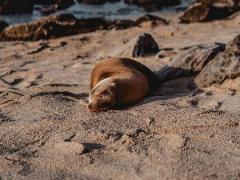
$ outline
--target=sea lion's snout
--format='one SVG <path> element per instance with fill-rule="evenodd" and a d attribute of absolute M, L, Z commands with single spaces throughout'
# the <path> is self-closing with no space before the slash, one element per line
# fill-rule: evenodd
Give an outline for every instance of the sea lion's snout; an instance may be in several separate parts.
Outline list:
<path fill-rule="evenodd" d="M 88 108 L 92 113 L 94 111 L 94 107 L 93 104 L 88 104 Z"/>
<path fill-rule="evenodd" d="M 88 104 L 88 108 L 90 111 L 91 112 L 96 112 L 105 111 L 111 108 L 111 104 L 109 103 L 104 103 L 100 101 L 101 102 L 96 102 L 94 103 L 92 102 Z"/>
<path fill-rule="evenodd" d="M 99 110 L 96 100 L 95 102 L 91 96 L 90 95 L 88 107 L 89 111 L 93 112 L 97 112 L 98 108 Z"/>

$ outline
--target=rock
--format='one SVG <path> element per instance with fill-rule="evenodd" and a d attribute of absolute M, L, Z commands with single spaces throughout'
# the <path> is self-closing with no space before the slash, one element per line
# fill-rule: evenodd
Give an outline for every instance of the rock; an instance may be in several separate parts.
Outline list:
<path fill-rule="evenodd" d="M 132 55 L 134 57 L 141 57 L 149 55 L 152 55 L 158 53 L 160 50 L 158 46 L 158 45 L 154 39 L 151 34 L 145 33 L 142 35 L 141 35 L 137 38 L 133 48 Z"/>
<path fill-rule="evenodd" d="M 175 6 L 180 4 L 182 2 L 179 0 L 124 0 L 124 2 L 128 4 L 132 4 L 137 5 L 143 7 L 147 9 L 158 9 L 164 7 L 171 6 Z"/>
<path fill-rule="evenodd" d="M 167 65 L 164 67 L 157 73 L 160 80 L 161 81 L 166 81 L 171 79 L 175 79 L 181 77 L 186 77 L 195 75 L 201 71 L 207 63 L 209 63 L 217 54 L 225 50 L 225 45 L 221 44 L 214 44 L 212 45 L 197 45 L 181 53 L 174 58 L 169 65 Z"/>
<path fill-rule="evenodd" d="M 195 82 L 198 86 L 203 87 L 207 87 L 212 85 L 213 84 L 219 84 L 223 83 L 226 79 L 232 79 L 237 78 L 240 74 L 240 48 L 239 44 L 240 40 L 240 35 L 238 35 L 231 41 L 227 44 L 225 51 L 216 56 L 198 75 L 195 79 Z"/>
<path fill-rule="evenodd" d="M 139 26 L 140 25 L 145 22 L 149 22 L 149 21 L 153 23 L 151 24 L 161 24 L 168 25 L 169 23 L 168 21 L 163 18 L 149 14 L 147 14 L 139 18 L 135 21 L 135 25 Z"/>
<path fill-rule="evenodd" d="M 80 3 L 89 4 L 95 5 L 104 4 L 107 2 L 112 2 L 110 3 L 121 1 L 119 0 L 76 0 Z"/>
<path fill-rule="evenodd" d="M 65 133 L 63 137 L 64 142 L 70 142 L 76 135 L 76 133 L 74 132 L 67 132 L 69 133 Z"/>
<path fill-rule="evenodd" d="M 0 21 L 0 32 L 4 29 L 9 26 L 5 21 L 1 20 Z"/>
<path fill-rule="evenodd" d="M 239 10 L 240 7 L 239 6 L 236 2 L 231 1 L 231 2 L 223 0 L 207 1 L 206 1 L 201 0 L 197 1 L 191 5 L 189 7 L 179 18 L 182 22 L 189 23 L 195 22 L 210 21 L 218 19 L 222 19 L 227 17 L 229 16 L 238 10 Z"/>
<path fill-rule="evenodd" d="M 116 29 L 118 30 L 125 29 L 135 26 L 135 22 L 131 20 L 114 20 L 114 21 L 109 23 L 108 29 Z"/>
<path fill-rule="evenodd" d="M 182 22 L 188 23 L 193 22 L 197 22 L 204 21 L 207 17 L 209 10 L 209 8 L 205 5 L 202 3 L 195 3 L 193 4 L 179 17 Z"/>
<path fill-rule="evenodd" d="M 110 54 L 109 55 L 113 57 L 115 56 L 120 57 L 143 57 L 147 56 L 154 55 L 160 51 L 160 50 L 157 44 L 153 38 L 151 34 L 145 33 L 141 34 L 143 35 L 139 35 L 132 39 L 133 40 L 123 42 L 124 44 L 125 45 L 118 48 Z"/>
<path fill-rule="evenodd" d="M 34 5 L 34 0 L 1 0 L 0 3 L 0 14 L 13 14 L 28 13 L 32 13 Z"/>
<path fill-rule="evenodd" d="M 206 109 L 207 110 L 216 111 L 220 109 L 223 103 L 222 101 L 218 101 L 214 99 L 208 98 L 204 98 L 200 100 L 198 106 L 198 108 Z"/>
<path fill-rule="evenodd" d="M 231 41 L 227 44 L 226 50 L 231 51 L 235 54 L 238 55 L 240 55 L 240 35 L 237 36 Z"/>
<path fill-rule="evenodd" d="M 80 155 L 84 153 L 85 149 L 84 145 L 76 142 L 59 142 L 61 143 L 57 143 L 54 148 L 55 149 L 55 153 L 61 155 L 69 155 L 71 156 L 76 155 Z"/>
<path fill-rule="evenodd" d="M 151 22 L 153 26 L 154 25 L 161 24 L 167 25 L 168 23 L 168 21 L 160 17 L 148 14 L 145 15 L 139 18 L 135 21 L 129 20 L 115 20 L 109 23 L 109 25 L 108 29 L 116 29 L 118 30 L 125 29 L 135 26 L 140 26 L 142 23 L 147 22 Z"/>
<path fill-rule="evenodd" d="M 27 23 L 16 25 L 10 26 L 6 28 L 1 32 L 0 36 L 0 40 L 34 40 L 54 38 L 81 33 L 91 32 L 100 29 L 106 29 L 108 24 L 105 20 L 101 18 L 77 19 L 72 15 L 70 14 L 60 14 L 62 15 L 57 15 L 45 17 L 38 20 Z"/>

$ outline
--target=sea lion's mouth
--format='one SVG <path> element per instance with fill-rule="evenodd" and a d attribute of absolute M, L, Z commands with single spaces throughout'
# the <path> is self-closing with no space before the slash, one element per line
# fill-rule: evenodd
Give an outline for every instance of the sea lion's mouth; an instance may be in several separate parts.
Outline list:
<path fill-rule="evenodd" d="M 89 104 L 88 107 L 89 111 L 95 113 L 100 112 L 104 111 L 103 112 L 108 110 L 111 108 L 109 107 L 100 107 L 102 108 L 98 107 L 95 107 Z"/>

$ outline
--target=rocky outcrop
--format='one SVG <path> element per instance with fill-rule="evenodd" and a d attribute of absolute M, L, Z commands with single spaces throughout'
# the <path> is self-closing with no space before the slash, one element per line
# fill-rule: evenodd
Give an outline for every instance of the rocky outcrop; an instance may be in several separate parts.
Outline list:
<path fill-rule="evenodd" d="M 78 33 L 90 32 L 93 31 L 100 29 L 106 29 L 107 27 L 107 22 L 101 18 L 77 19 L 72 15 L 70 14 L 62 14 L 60 15 L 50 16 L 28 23 L 18 25 L 10 26 L 4 29 L 0 34 L 0 40 L 34 40 L 54 38 L 70 35 Z"/>
<path fill-rule="evenodd" d="M 240 9 L 239 3 L 238 0 L 234 1 L 218 0 L 209 1 L 199 0 L 189 6 L 189 8 L 179 17 L 182 22 L 189 23 L 195 22 L 210 21 L 218 19 L 222 19 L 227 17 L 229 16 Z"/>
<path fill-rule="evenodd" d="M 0 14 L 10 14 L 27 13 L 32 13 L 35 1 L 33 0 L 1 0 L 0 3 Z"/>
<path fill-rule="evenodd" d="M 232 79 L 236 78 L 240 76 L 240 35 L 236 37 L 226 45 L 217 43 L 212 45 L 197 45 L 192 47 L 186 51 L 176 56 L 170 64 L 162 68 L 157 74 L 161 82 L 182 77 L 195 77 L 194 84 L 200 87 L 208 87 L 214 84 L 219 84 L 223 83 L 227 79 Z"/>
<path fill-rule="evenodd" d="M 221 44 L 214 44 L 212 45 L 198 45 L 194 46 L 180 54 L 175 57 L 169 65 L 167 65 L 163 68 L 157 73 L 159 78 L 162 82 L 169 80 L 174 79 L 181 77 L 186 77 L 193 76 L 199 73 L 205 66 L 208 63 L 219 53 L 225 50 L 225 45 Z"/>
<path fill-rule="evenodd" d="M 179 0 L 124 0 L 124 2 L 128 4 L 132 4 L 137 5 L 143 7 L 147 9 L 157 9 L 168 6 L 175 6 L 180 4 L 182 2 Z"/>
<path fill-rule="evenodd" d="M 58 15 L 49 16 L 27 23 L 17 25 L 13 25 L 6 28 L 0 33 L 0 41 L 21 40 L 31 40 L 48 39 L 77 34 L 78 33 L 83 33 L 106 29 L 106 30 L 115 29 L 126 29 L 132 27 L 141 25 L 142 21 L 147 22 L 147 21 L 151 22 L 158 21 L 165 22 L 166 20 L 156 16 L 151 16 L 153 18 L 145 19 L 145 17 L 139 18 L 144 20 L 139 20 L 139 19 L 135 21 L 131 20 L 118 20 L 108 21 L 104 19 L 100 18 L 96 18 L 78 19 L 73 16 L 74 15 L 68 14 L 62 14 Z"/>
<path fill-rule="evenodd" d="M 219 84 L 223 83 L 226 79 L 233 79 L 239 76 L 240 76 L 240 35 L 238 35 L 238 36 L 234 38 L 234 40 L 230 42 L 227 46 L 225 51 L 219 54 L 210 62 L 203 69 L 198 75 L 195 79 L 195 82 L 198 86 L 203 87 L 207 87 L 213 84 Z"/>

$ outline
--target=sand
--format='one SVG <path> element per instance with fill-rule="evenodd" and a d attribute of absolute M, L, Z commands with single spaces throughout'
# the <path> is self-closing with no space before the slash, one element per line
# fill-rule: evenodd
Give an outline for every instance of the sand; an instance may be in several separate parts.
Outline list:
<path fill-rule="evenodd" d="M 163 83 L 153 96 L 145 98 L 142 102 L 122 110 L 115 110 L 94 114 L 89 112 L 87 107 L 90 71 L 98 61 L 106 57 L 131 57 L 131 50 L 128 45 L 130 41 L 144 32 L 151 33 L 161 49 L 172 48 L 172 51 L 160 51 L 166 56 L 162 59 L 157 55 L 136 59 L 155 71 L 159 70 L 186 47 L 198 44 L 210 44 L 214 42 L 226 43 L 240 33 L 239 29 L 240 15 L 230 20 L 221 20 L 207 23 L 189 24 L 178 24 L 177 14 L 172 16 L 164 15 L 166 19 L 170 20 L 171 24 L 152 27 L 148 22 L 141 27 L 135 27 L 124 30 L 98 31 L 45 41 L 27 42 L 0 42 L 0 179 L 240 179 L 240 79 L 228 80 L 221 85 L 215 85 L 209 88 L 198 90 L 192 90 L 188 88 L 188 82 L 193 78 L 180 78 Z"/>

